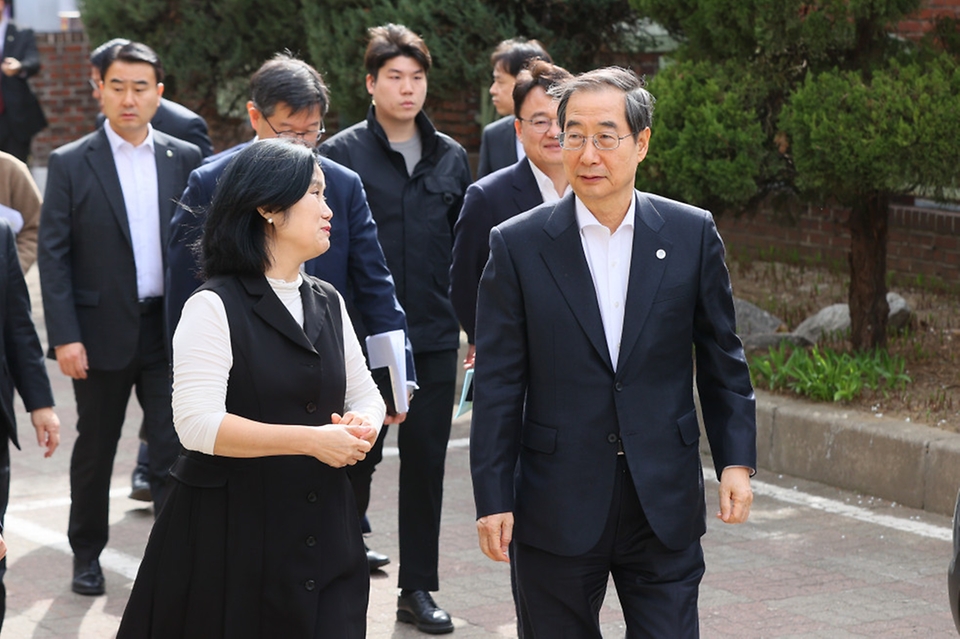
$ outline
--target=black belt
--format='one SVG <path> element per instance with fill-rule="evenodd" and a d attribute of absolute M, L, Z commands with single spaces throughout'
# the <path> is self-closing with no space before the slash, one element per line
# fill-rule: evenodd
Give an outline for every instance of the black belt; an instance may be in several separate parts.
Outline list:
<path fill-rule="evenodd" d="M 163 306 L 163 297 L 155 297 L 143 298 L 138 301 L 140 314 L 144 315 L 162 312 Z"/>

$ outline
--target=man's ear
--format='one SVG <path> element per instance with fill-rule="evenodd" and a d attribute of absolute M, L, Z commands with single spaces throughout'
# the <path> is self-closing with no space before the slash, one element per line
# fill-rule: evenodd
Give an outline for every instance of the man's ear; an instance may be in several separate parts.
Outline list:
<path fill-rule="evenodd" d="M 252 101 L 248 101 L 246 104 L 247 111 L 249 116 L 250 123 L 252 128 L 256 131 L 258 131 L 259 121 L 262 116 L 260 112 L 256 107 Z"/>
<path fill-rule="evenodd" d="M 365 79 L 366 87 L 368 94 L 373 95 L 376 80 L 374 76 L 370 74 L 367 74 Z"/>

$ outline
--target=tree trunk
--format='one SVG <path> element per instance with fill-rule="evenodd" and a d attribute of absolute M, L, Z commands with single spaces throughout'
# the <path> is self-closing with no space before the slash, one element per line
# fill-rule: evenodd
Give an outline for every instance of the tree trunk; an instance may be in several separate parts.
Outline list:
<path fill-rule="evenodd" d="M 851 236 L 849 305 L 851 320 L 851 340 L 854 349 L 858 351 L 884 347 L 886 343 L 886 331 L 889 309 L 886 299 L 886 258 L 889 216 L 889 198 L 886 194 L 874 193 L 864 198 L 860 203 L 851 209 L 849 227 Z"/>

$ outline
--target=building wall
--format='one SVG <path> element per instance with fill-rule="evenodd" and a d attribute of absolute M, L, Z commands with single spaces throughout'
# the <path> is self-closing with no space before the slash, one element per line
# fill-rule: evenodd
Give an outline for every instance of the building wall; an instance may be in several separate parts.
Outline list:
<path fill-rule="evenodd" d="M 730 254 L 755 257 L 766 256 L 789 261 L 798 260 L 846 266 L 851 236 L 846 227 L 847 210 L 839 208 L 809 206 L 793 219 L 767 211 L 762 211 L 753 216 L 721 216 L 716 223 Z M 903 279 L 939 282 L 954 287 L 960 285 L 960 212 L 898 205 L 890 207 L 890 216 L 887 265 L 888 271 Z"/>

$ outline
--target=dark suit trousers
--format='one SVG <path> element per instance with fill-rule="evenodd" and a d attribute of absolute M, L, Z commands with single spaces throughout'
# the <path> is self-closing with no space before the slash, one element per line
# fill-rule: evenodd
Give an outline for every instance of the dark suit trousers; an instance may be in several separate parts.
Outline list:
<path fill-rule="evenodd" d="M 98 558 L 108 539 L 109 490 L 115 454 L 125 417 L 131 390 L 135 389 L 137 398 L 143 410 L 143 430 L 146 434 L 150 448 L 150 481 L 155 513 L 159 512 L 163 502 L 169 469 L 179 453 L 180 447 L 172 422 L 170 369 L 165 347 L 162 304 L 141 315 L 138 352 L 124 369 L 114 371 L 88 370 L 87 380 L 73 380 L 78 416 L 78 435 L 73 449 L 70 468 L 71 496 L 68 535 L 72 549 L 78 560 L 85 562 Z"/>
<path fill-rule="evenodd" d="M 626 639 L 692 639 L 699 636 L 697 603 L 699 586 L 704 570 L 702 547 L 699 540 L 684 550 L 673 551 L 665 547 L 655 536 L 644 515 L 625 461 L 621 455 L 608 522 L 598 544 L 585 555 L 573 557 L 555 555 L 529 545 L 515 542 L 515 562 L 520 598 L 520 613 L 524 639 L 601 639 L 599 613 L 605 594 L 609 574 L 613 576 L 627 626 Z"/>
<path fill-rule="evenodd" d="M 30 154 L 32 138 L 28 137 L 25 139 L 20 137 L 20 133 L 13 128 L 5 111 L 0 117 L 0 150 L 1 150 L 14 156 L 26 163 Z"/>
<path fill-rule="evenodd" d="M 0 528 L 2 526 L 9 500 L 10 478 L 10 453 L 9 440 L 5 434 L 0 441 Z M 6 556 L 0 562 L 0 630 L 2 630 L 5 614 L 5 586 L 3 582 L 7 567 Z"/>

